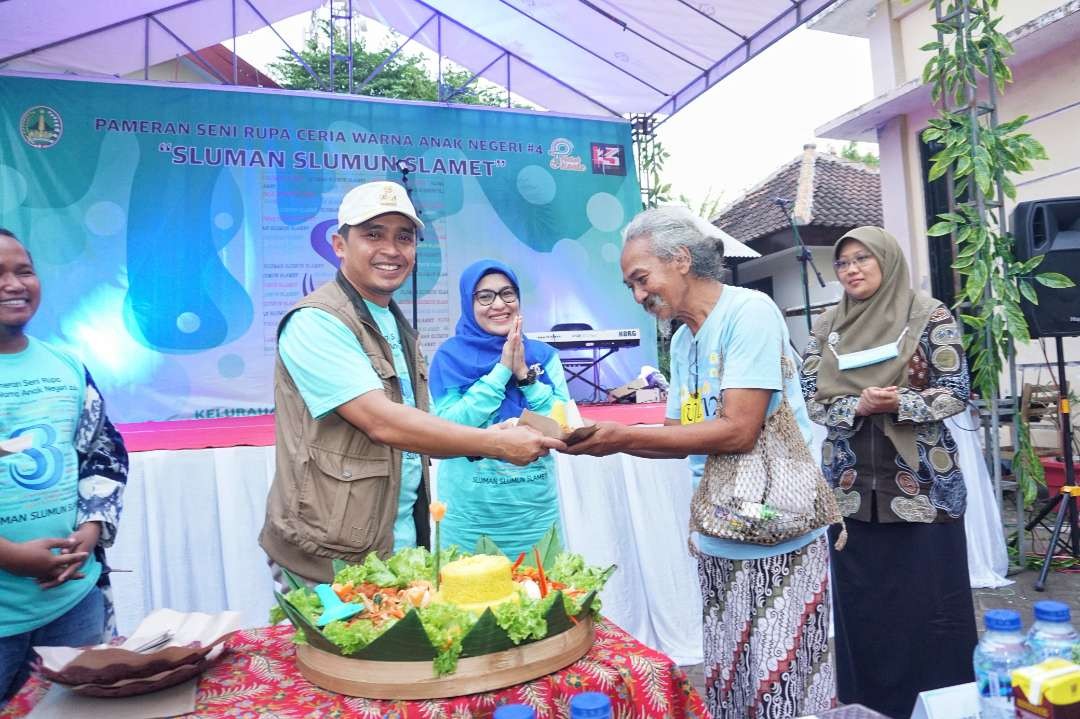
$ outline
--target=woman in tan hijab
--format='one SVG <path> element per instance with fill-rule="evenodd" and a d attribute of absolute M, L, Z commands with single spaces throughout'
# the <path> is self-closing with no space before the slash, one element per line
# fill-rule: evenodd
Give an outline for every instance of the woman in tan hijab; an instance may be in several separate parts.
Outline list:
<path fill-rule="evenodd" d="M 963 410 L 969 394 L 969 378 L 959 330 L 949 310 L 940 302 L 912 290 L 906 261 L 895 239 L 879 227 L 860 227 L 844 235 L 834 246 L 834 268 L 845 293 L 837 306 L 825 313 L 815 325 L 804 359 L 802 385 L 811 418 L 829 429 L 821 463 L 847 521 L 847 549 L 832 554 L 831 563 L 835 592 L 835 639 L 838 697 L 842 703 L 860 703 L 893 717 L 909 717 L 919 691 L 973 681 L 972 654 L 977 638 L 967 567 L 963 516 L 966 494 L 956 455 L 956 445 L 942 420 Z"/>

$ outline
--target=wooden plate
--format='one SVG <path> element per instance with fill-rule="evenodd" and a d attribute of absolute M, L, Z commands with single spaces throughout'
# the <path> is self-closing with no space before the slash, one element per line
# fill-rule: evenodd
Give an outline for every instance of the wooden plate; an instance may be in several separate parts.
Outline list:
<path fill-rule="evenodd" d="M 305 645 L 297 645 L 297 665 L 302 675 L 315 685 L 336 693 L 372 699 L 410 700 L 442 698 L 489 691 L 514 685 L 560 670 L 584 656 L 591 647 L 594 639 L 593 619 L 589 617 L 581 620 L 570 629 L 555 636 L 507 650 L 482 656 L 460 659 L 455 673 L 442 677 L 435 676 L 432 661 L 397 662 L 361 660 L 339 656 Z"/>

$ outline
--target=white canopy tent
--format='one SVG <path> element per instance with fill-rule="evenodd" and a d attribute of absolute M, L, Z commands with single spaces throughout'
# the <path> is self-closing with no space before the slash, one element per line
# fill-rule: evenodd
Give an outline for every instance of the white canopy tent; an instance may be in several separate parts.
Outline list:
<path fill-rule="evenodd" d="M 780 38 L 831 4 L 831 0 L 448 0 L 334 0 L 333 13 L 372 18 L 482 77 L 548 110 L 568 114 L 615 116 L 643 115 L 661 122 Z M 325 4 L 319 0 L 120 0 L 112 2 L 10 0 L 0 3 L 0 70 L 50 71 L 126 75 L 181 54 L 186 54 Z M 452 87 L 445 96 L 452 101 Z"/>
<path fill-rule="evenodd" d="M 724 251 L 725 258 L 750 259 L 760 257 L 761 253 L 757 251 L 718 228 L 714 232 L 723 241 Z"/>
<path fill-rule="evenodd" d="M 833 0 L 334 0 L 334 13 L 370 17 L 487 80 L 550 111 L 560 113 L 634 119 L 634 138 L 647 143 L 658 125 L 776 41 L 832 4 Z M 0 0 L 0 70 L 128 76 L 179 55 L 184 55 L 324 5 L 323 0 L 114 0 L 109 2 L 78 0 Z M 655 558 L 624 569 L 622 575 L 640 578 L 652 570 L 664 576 L 627 589 L 624 606 L 647 591 L 650 611 L 619 619 L 660 648 L 690 662 L 701 658 L 686 628 L 695 624 L 697 608 L 685 600 L 694 583 L 692 568 L 684 556 L 678 561 L 658 543 L 604 541 L 612 549 L 640 548 Z M 148 569 L 132 579 L 162 578 L 162 595 L 146 590 L 148 606 L 184 606 L 190 594 L 194 608 L 226 607 L 266 599 L 262 593 L 253 600 L 243 571 L 225 574 L 215 589 L 220 597 L 208 598 L 201 583 L 202 567 L 192 565 L 184 542 L 156 541 L 146 545 L 140 535 L 126 530 L 121 535 L 135 561 L 145 562 Z M 205 518 L 213 523 L 202 535 L 233 541 L 236 517 L 215 505 L 211 511 L 177 512 L 172 494 L 162 494 L 160 511 L 146 498 L 138 500 L 143 516 Z M 254 516 L 250 541 L 260 520 L 266 475 L 222 469 L 222 485 L 235 494 L 236 506 Z M 663 523 L 628 521 L 628 526 L 612 528 L 608 535 L 625 538 L 637 531 L 656 531 L 659 538 L 672 539 L 687 521 L 672 510 Z M 653 468 L 653 463 L 627 463 L 623 469 L 608 467 L 609 483 L 595 483 L 596 467 L 589 467 L 590 482 L 573 482 L 580 489 L 626 496 L 618 470 Z M 728 257 L 753 257 L 758 253 L 729 236 L 722 235 Z M 606 506 L 609 497 L 602 494 L 573 503 L 577 507 Z M 180 468 L 179 478 L 215 478 L 215 473 Z M 676 499 L 669 485 L 655 482 L 656 497 Z M 158 485 L 176 493 L 184 485 L 170 477 Z M 198 501 L 214 495 L 184 491 L 181 496 Z M 577 526 L 607 533 L 591 518 Z M 598 538 L 582 535 L 579 546 L 598 546 Z M 159 453 L 142 453 L 143 472 Z M 207 451 L 184 459 L 214 462 Z M 153 484 L 139 481 L 130 486 L 136 493 Z M 144 551 L 148 545 L 163 550 L 160 558 Z M 238 475 L 255 483 L 253 489 L 235 481 Z M 266 567 L 245 562 L 246 571 L 257 572 Z M 177 576 L 180 570 L 200 575 L 190 580 Z M 210 70 L 225 84 L 236 80 L 229 78 Z M 250 621 L 262 621 L 261 605 Z M 237 586 L 239 599 L 230 596 L 229 588 Z M 453 87 L 442 98 L 453 102 Z M 641 503 L 656 515 L 656 504 Z M 649 499 L 641 489 L 633 497 Z M 358 86 L 371 78 L 355 78 Z"/>

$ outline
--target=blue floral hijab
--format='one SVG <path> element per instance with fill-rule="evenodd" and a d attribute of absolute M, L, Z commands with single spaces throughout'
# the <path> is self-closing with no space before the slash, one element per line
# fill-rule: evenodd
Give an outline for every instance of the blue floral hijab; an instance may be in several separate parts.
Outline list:
<path fill-rule="evenodd" d="M 499 363 L 506 337 L 489 333 L 478 324 L 475 317 L 473 293 L 480 280 L 488 274 L 501 273 L 508 278 L 520 297 L 520 286 L 516 275 L 507 265 L 492 259 L 482 259 L 463 270 L 459 283 L 461 315 L 456 326 L 456 334 L 441 345 L 433 358 L 430 369 L 430 388 L 436 403 L 453 390 L 464 392 Z M 523 393 L 511 376 L 506 386 L 505 397 L 497 412 L 495 422 L 519 416 L 528 405 Z M 546 343 L 524 338 L 525 360 L 527 366 L 535 364 L 545 365 L 557 351 Z M 537 380 L 552 385 L 547 375 L 543 374 Z"/>

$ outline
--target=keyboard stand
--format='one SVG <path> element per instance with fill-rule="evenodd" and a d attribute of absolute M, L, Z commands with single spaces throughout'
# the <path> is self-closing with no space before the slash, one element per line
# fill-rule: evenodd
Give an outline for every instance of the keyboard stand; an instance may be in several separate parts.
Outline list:
<path fill-rule="evenodd" d="M 599 363 L 616 352 L 618 348 L 608 348 L 603 354 L 599 354 L 600 350 L 594 347 L 592 351 L 592 357 L 583 356 L 560 358 L 561 363 L 567 374 L 567 386 L 572 380 L 577 379 L 593 388 L 592 402 L 596 403 L 607 396 L 608 390 L 599 384 Z M 583 375 L 591 370 L 592 380 Z"/>

